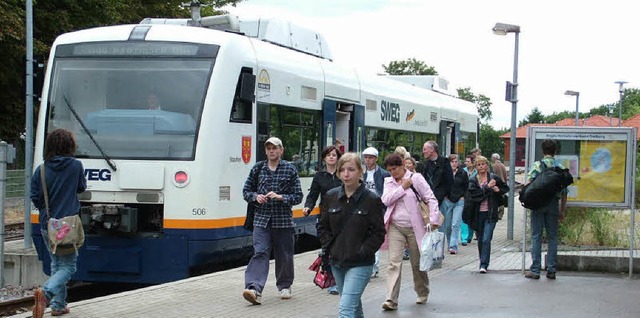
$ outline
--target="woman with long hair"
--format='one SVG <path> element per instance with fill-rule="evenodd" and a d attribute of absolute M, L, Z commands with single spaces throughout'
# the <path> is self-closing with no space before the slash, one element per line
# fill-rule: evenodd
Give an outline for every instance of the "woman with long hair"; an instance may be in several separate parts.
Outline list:
<path fill-rule="evenodd" d="M 448 155 L 454 178 L 452 190 L 449 196 L 444 199 L 443 204 L 443 213 L 445 217 L 445 222 L 444 226 L 446 238 L 448 243 L 450 254 L 457 254 L 458 250 L 458 240 L 460 236 L 460 229 L 462 221 L 462 214 L 464 203 L 464 196 L 468 188 L 469 180 L 467 175 L 459 166 L 458 156 L 455 154 Z"/>
<path fill-rule="evenodd" d="M 319 239 L 329 256 L 332 271 L 336 281 L 340 295 L 339 312 L 339 317 L 364 317 L 361 297 L 372 275 L 376 252 L 384 242 L 385 230 L 383 221 L 384 207 L 379 196 L 367 188 L 362 181 L 363 171 L 362 161 L 356 153 L 346 153 L 338 161 L 337 170 L 343 185 L 328 191 L 323 201 L 319 230 Z"/>
<path fill-rule="evenodd" d="M 418 206 L 418 199 L 427 201 L 430 211 L 429 220 L 433 231 L 439 226 L 438 221 L 439 211 L 438 202 L 425 179 L 421 174 L 411 172 L 405 169 L 402 156 L 394 153 L 386 157 L 383 164 L 392 176 L 385 178 L 382 201 L 387 207 L 384 218 L 387 235 L 389 262 L 387 274 L 387 288 L 386 301 L 381 305 L 384 310 L 396 310 L 398 306 L 398 299 L 400 291 L 402 262 L 405 245 L 409 247 L 410 260 L 413 276 L 414 288 L 417 294 L 416 304 L 426 304 L 429 294 L 429 279 L 426 271 L 420 271 L 420 245 L 425 232 L 425 222 Z"/>
<path fill-rule="evenodd" d="M 320 207 L 322 207 L 324 197 L 329 190 L 341 186 L 342 182 L 337 174 L 337 164 L 339 159 L 342 155 L 341 151 L 334 145 L 330 145 L 323 150 L 321 154 L 325 167 L 321 170 L 315 173 L 311 186 L 304 205 L 303 214 L 307 217 L 314 208 L 318 198 L 320 195 Z M 338 295 L 338 289 L 335 284 L 328 289 L 329 294 Z M 324 255 L 326 251 L 322 251 L 323 255 Z"/>
<path fill-rule="evenodd" d="M 480 273 L 485 274 L 489 266 L 491 249 L 491 241 L 493 236 L 493 232 L 498 221 L 498 206 L 502 204 L 502 195 L 509 191 L 509 188 L 501 178 L 493 173 L 489 173 L 489 162 L 486 157 L 480 156 L 475 157 L 475 167 L 477 171 L 477 175 L 469 180 L 469 198 L 472 203 L 468 207 L 473 217 L 470 226 L 476 230 L 478 239 L 478 249 L 480 261 Z M 470 203 L 465 201 L 465 204 Z"/>
<path fill-rule="evenodd" d="M 49 217 L 47 212 L 44 192 L 45 186 L 48 194 L 50 217 L 58 219 L 80 213 L 80 204 L 77 195 L 86 189 L 86 182 L 82 163 L 74 158 L 76 150 L 76 142 L 73 133 L 66 129 L 56 129 L 48 134 L 44 147 L 44 163 L 36 168 L 31 180 L 31 192 L 30 197 L 36 208 L 40 211 L 39 216 L 42 237 L 46 247 L 49 252 L 51 273 L 50 277 L 44 284 L 42 288 L 38 288 L 34 293 L 35 305 L 33 309 L 33 317 L 38 318 L 42 317 L 48 303 L 50 303 L 52 316 L 60 316 L 70 312 L 66 302 L 67 290 L 66 285 L 76 271 L 77 259 L 78 255 L 74 253 L 66 255 L 53 254 L 49 248 L 48 230 L 47 226 Z M 42 184 L 40 172 L 44 169 L 46 184 Z"/>

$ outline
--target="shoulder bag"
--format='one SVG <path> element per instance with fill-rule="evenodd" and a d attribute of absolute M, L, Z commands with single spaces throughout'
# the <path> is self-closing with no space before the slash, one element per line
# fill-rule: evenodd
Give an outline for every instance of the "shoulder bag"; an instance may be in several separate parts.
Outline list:
<path fill-rule="evenodd" d="M 430 224 L 430 210 L 428 204 L 422 198 L 416 189 L 412 184 L 411 188 L 415 194 L 418 201 L 418 207 L 420 211 L 425 225 Z M 443 226 L 445 218 L 441 211 L 439 211 L 439 222 L 440 222 L 439 226 Z"/>
<path fill-rule="evenodd" d="M 47 216 L 47 226 L 49 249 L 53 255 L 68 255 L 74 253 L 78 254 L 78 250 L 84 243 L 85 237 L 81 219 L 78 214 L 57 219 L 50 216 L 50 211 L 48 193 L 45 175 L 45 166 L 43 163 L 40 167 L 40 174 L 45 201 Z"/>

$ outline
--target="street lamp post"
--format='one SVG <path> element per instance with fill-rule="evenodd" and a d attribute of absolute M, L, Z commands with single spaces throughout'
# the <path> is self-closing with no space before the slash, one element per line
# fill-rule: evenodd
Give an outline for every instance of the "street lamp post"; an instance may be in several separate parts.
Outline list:
<path fill-rule="evenodd" d="M 617 81 L 614 83 L 619 84 L 619 120 L 618 124 L 619 128 L 621 126 L 622 118 L 622 108 L 623 90 L 623 85 L 627 83 L 626 81 Z"/>
<path fill-rule="evenodd" d="M 496 23 L 492 30 L 497 35 L 506 35 L 509 33 L 515 33 L 515 39 L 514 63 L 513 74 L 513 81 L 511 89 L 511 100 L 512 105 L 511 120 L 511 124 L 509 160 L 509 177 L 508 184 L 509 188 L 508 203 L 508 218 L 507 239 L 513 240 L 514 224 L 514 207 L 515 167 L 516 131 L 517 92 L 518 84 L 517 80 L 518 70 L 518 54 L 519 40 L 520 26 L 501 23 Z"/>
<path fill-rule="evenodd" d="M 576 98 L 576 104 L 575 121 L 575 125 L 578 126 L 579 126 L 579 92 L 575 91 L 568 90 L 566 91 L 565 91 L 564 95 L 573 96 L 577 97 Z"/>

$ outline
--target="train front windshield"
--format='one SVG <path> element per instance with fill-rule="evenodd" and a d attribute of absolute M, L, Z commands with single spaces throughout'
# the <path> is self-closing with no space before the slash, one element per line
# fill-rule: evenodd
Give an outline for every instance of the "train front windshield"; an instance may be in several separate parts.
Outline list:
<path fill-rule="evenodd" d="M 57 46 L 51 79 L 47 114 L 47 131 L 59 128 L 67 128 L 75 133 L 78 144 L 76 156 L 80 158 L 103 158 L 98 149 L 82 126 L 81 122 L 108 156 L 118 159 L 193 160 L 198 129 L 206 92 L 218 49 L 215 45 L 179 43 L 133 41 L 129 42 L 83 43 Z M 73 114 L 74 109 L 80 120 Z"/>

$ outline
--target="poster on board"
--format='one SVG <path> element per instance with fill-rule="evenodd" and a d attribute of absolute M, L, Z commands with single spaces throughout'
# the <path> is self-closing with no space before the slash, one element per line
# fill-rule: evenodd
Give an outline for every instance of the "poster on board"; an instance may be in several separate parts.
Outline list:
<path fill-rule="evenodd" d="M 558 147 L 555 157 L 562 166 L 568 169 L 574 178 L 574 182 L 568 189 L 568 206 L 581 206 L 631 208 L 633 200 L 632 196 L 635 186 L 636 132 L 635 128 L 625 127 L 613 127 L 609 128 L 593 127 L 567 127 L 531 126 L 529 130 L 527 141 L 527 167 L 531 167 L 534 162 L 543 158 L 540 146 L 543 140 L 548 139 L 556 140 Z"/>

